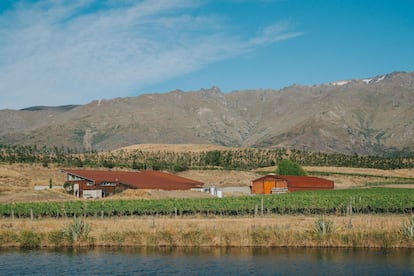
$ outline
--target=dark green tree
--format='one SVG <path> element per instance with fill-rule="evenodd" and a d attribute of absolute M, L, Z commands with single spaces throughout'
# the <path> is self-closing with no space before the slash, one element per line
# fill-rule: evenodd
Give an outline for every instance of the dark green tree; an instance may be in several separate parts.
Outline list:
<path fill-rule="evenodd" d="M 282 175 L 290 175 L 301 176 L 305 176 L 306 174 L 305 170 L 297 163 L 287 159 L 286 159 L 279 161 L 278 166 L 276 172 L 277 174 Z"/>
<path fill-rule="evenodd" d="M 221 156 L 221 152 L 217 150 L 213 150 L 215 151 L 210 151 L 206 152 L 206 158 L 205 156 L 206 162 L 206 164 L 212 166 L 219 166 L 220 164 Z"/>
<path fill-rule="evenodd" d="M 145 164 L 140 162 L 138 162 L 134 159 L 131 168 L 132 166 L 132 169 L 136 170 L 140 170 L 145 169 Z"/>

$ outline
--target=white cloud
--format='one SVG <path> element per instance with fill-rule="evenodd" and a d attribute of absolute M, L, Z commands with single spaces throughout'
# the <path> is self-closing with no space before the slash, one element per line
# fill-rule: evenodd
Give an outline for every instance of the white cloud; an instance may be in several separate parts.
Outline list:
<path fill-rule="evenodd" d="M 289 26 L 277 24 L 265 28 L 261 34 L 255 38 L 241 39 L 239 34 L 231 34 L 219 17 L 194 15 L 193 11 L 202 5 L 197 1 L 183 0 L 109 1 L 105 2 L 96 0 L 48 0 L 31 3 L 17 4 L 13 9 L 0 13 L 0 108 L 19 108 L 35 105 L 52 105 L 78 103 L 85 103 L 93 99 L 108 98 L 127 95 L 147 85 L 156 83 L 200 69 L 207 64 L 251 51 L 257 46 L 295 37 L 301 33 L 289 33 Z"/>
<path fill-rule="evenodd" d="M 250 39 L 250 43 L 253 45 L 260 45 L 274 43 L 276 42 L 293 38 L 303 35 L 303 33 L 301 32 L 293 32 L 291 31 L 292 27 L 290 23 L 286 22 L 279 22 L 281 23 L 276 23 L 266 27 L 259 33 L 259 35 Z"/>

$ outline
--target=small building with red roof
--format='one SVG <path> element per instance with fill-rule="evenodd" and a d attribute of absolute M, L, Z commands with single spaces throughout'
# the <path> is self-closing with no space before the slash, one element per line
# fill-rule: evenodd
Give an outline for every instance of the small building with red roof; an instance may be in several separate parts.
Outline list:
<path fill-rule="evenodd" d="M 322 178 L 317 177 L 305 176 L 289 176 L 283 175 L 269 174 L 251 181 L 251 185 L 250 186 L 252 194 L 268 194 L 281 193 L 289 191 L 290 192 L 307 190 L 334 189 L 334 182 L 330 180 Z"/>
<path fill-rule="evenodd" d="M 109 196 L 126 189 L 146 189 L 169 190 L 189 190 L 195 188 L 201 188 L 204 183 L 164 172 L 156 171 L 114 171 L 94 170 L 72 169 L 63 169 L 62 172 L 67 173 L 67 183 L 73 184 L 73 191 L 75 196 L 86 198 L 99 198 Z"/>

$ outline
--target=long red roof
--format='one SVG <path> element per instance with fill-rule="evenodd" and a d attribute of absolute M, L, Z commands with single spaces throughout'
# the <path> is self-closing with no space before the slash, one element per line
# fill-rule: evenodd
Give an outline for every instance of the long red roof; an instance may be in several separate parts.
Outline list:
<path fill-rule="evenodd" d="M 302 190 L 325 189 L 334 189 L 334 182 L 330 180 L 322 178 L 310 176 L 291 176 L 271 174 L 267 175 L 263 176 L 252 181 L 253 182 L 259 181 L 266 178 L 269 178 L 285 180 L 288 182 L 288 187 L 290 191 Z"/>
<path fill-rule="evenodd" d="M 330 180 L 322 178 L 310 176 L 292 176 L 278 175 L 279 178 L 284 179 L 288 181 L 289 187 L 294 188 L 306 188 L 310 187 L 315 188 L 329 188 L 333 189 L 334 187 L 334 182 Z"/>
<path fill-rule="evenodd" d="M 118 182 L 126 185 L 132 188 L 145 189 L 179 190 L 183 190 L 202 187 L 204 183 L 167 173 L 156 171 L 138 171 L 134 172 L 118 171 L 89 170 L 75 169 L 65 169 L 61 171 L 92 181 L 98 184 L 105 182 Z"/>

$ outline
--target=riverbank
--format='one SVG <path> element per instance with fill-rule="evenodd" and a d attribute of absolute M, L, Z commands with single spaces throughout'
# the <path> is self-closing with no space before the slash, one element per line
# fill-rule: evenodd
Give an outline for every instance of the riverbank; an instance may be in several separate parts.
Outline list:
<path fill-rule="evenodd" d="M 160 217 L 140 217 L 84 218 L 77 220 L 83 222 L 87 229 L 83 234 L 79 233 L 74 237 L 74 229 L 68 230 L 74 226 L 74 219 L 16 219 L 6 218 L 0 219 L 0 248 L 13 247 L 33 248 L 44 247 L 180 247 L 323 247 L 374 248 L 414 248 L 414 237 L 407 235 L 403 228 L 412 218 L 408 215 L 366 215 L 344 216 L 288 216 L 274 215 L 254 218 L 250 217 L 178 217 L 174 218 Z"/>

